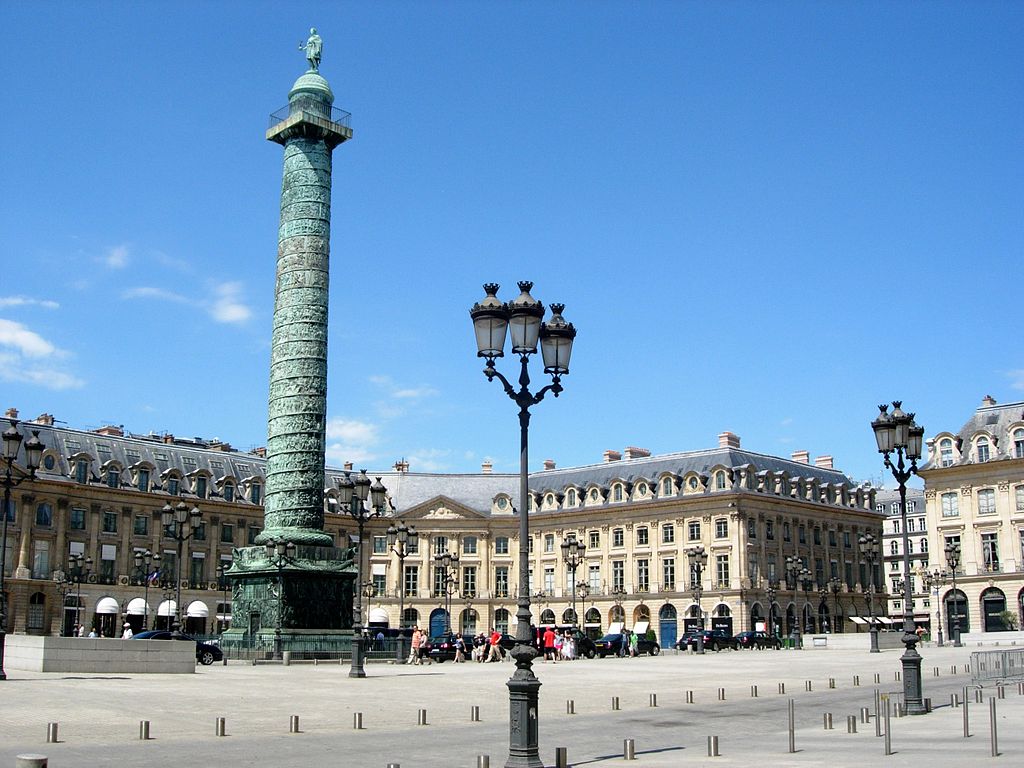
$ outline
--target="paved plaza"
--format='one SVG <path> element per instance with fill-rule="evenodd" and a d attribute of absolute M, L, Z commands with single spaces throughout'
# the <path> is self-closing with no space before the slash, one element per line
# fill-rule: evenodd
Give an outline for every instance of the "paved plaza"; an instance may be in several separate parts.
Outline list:
<path fill-rule="evenodd" d="M 508 748 L 508 698 L 506 686 L 512 664 L 437 664 L 419 667 L 371 664 L 366 679 L 350 679 L 345 664 L 232 665 L 199 667 L 194 675 L 69 675 L 13 672 L 0 689 L 0 768 L 13 766 L 18 753 L 47 754 L 51 768 L 127 765 L 134 766 L 339 766 L 425 768 L 477 765 L 477 755 L 488 754 L 493 768 L 503 765 Z M 822 650 L 709 653 L 703 657 L 671 653 L 651 657 L 536 664 L 541 688 L 540 748 L 546 765 L 554 765 L 555 747 L 567 747 L 570 766 L 622 765 L 623 739 L 634 738 L 637 768 L 691 765 L 800 765 L 863 766 L 865 761 L 937 767 L 990 759 L 988 699 L 995 695 L 994 687 L 984 688 L 985 703 L 969 706 L 971 737 L 964 739 L 962 709 L 949 707 L 950 694 L 972 683 L 966 668 L 972 648 L 924 648 L 925 694 L 936 708 L 929 716 L 891 718 L 893 757 L 886 758 L 873 723 L 859 723 L 857 734 L 847 734 L 846 717 L 873 705 L 874 691 L 898 693 L 899 650 L 872 655 L 865 651 Z M 1024 759 L 1024 699 L 1011 684 L 998 704 L 1000 761 L 1019 765 Z M 787 712 L 789 699 L 795 700 L 797 753 L 788 753 Z M 707 736 L 718 735 L 721 757 L 707 757 Z M 58 722 L 60 743 L 46 744 L 47 722 Z M 151 721 L 151 740 L 139 741 L 139 720 Z M 217 717 L 226 717 L 226 737 L 216 736 Z M 364 730 L 353 730 L 353 714 L 362 712 Z M 822 729 L 825 712 L 833 713 L 834 730 Z M 290 716 L 299 716 L 300 733 L 289 733 Z M 427 709 L 427 726 L 416 725 L 420 709 Z M 479 706 L 480 722 L 470 720 L 473 706 Z M 566 714 L 569 699 L 574 700 L 575 714 Z M 657 695 L 657 708 L 649 706 L 652 692 Z M 686 691 L 693 691 L 693 704 L 686 703 Z M 611 709 L 617 695 L 621 709 Z"/>

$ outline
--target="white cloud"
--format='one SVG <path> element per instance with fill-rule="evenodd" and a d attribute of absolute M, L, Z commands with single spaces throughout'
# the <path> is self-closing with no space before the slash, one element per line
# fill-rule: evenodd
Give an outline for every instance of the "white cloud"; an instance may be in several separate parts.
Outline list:
<path fill-rule="evenodd" d="M 54 356 L 59 352 L 55 346 L 35 332 L 30 330 L 20 323 L 8 320 L 0 319 L 0 346 L 12 347 L 21 355 L 32 358 L 38 358 Z"/>
<path fill-rule="evenodd" d="M 160 288 L 149 286 L 139 286 L 124 290 L 121 295 L 121 299 L 154 299 L 185 303 L 189 301 L 186 297 L 180 295 Z"/>
<path fill-rule="evenodd" d="M 780 426 L 789 426 L 793 424 L 793 418 L 791 417 L 787 417 L 780 421 Z"/>
<path fill-rule="evenodd" d="M 81 387 L 85 384 L 81 379 L 60 368 L 56 361 L 66 356 L 65 352 L 38 334 L 17 322 L 0 319 L 0 381 L 25 383 L 48 389 L 61 390 Z"/>
<path fill-rule="evenodd" d="M 451 451 L 447 449 L 421 449 L 414 452 L 407 456 L 412 471 L 433 472 L 440 472 L 451 468 L 448 460 L 451 456 Z"/>
<path fill-rule="evenodd" d="M 50 300 L 41 300 L 23 296 L 12 296 L 8 297 L 0 297 L 0 308 L 28 306 L 37 306 L 46 309 L 58 309 L 60 305 L 58 302 Z"/>
<path fill-rule="evenodd" d="M 432 387 L 424 386 L 425 387 L 413 388 L 397 389 L 392 392 L 392 397 L 399 399 L 420 399 L 437 395 L 438 391 Z"/>
<path fill-rule="evenodd" d="M 251 309 L 241 301 L 242 286 L 241 282 L 228 282 L 215 287 L 215 297 L 209 311 L 214 320 L 223 323 L 244 323 L 251 317 L 252 313 Z"/>
<path fill-rule="evenodd" d="M 377 426 L 368 422 L 337 418 L 328 420 L 326 427 L 327 442 L 326 455 L 329 461 L 339 464 L 348 461 L 359 463 L 371 461 L 377 458 L 374 449 L 380 438 Z"/>
<path fill-rule="evenodd" d="M 112 269 L 121 269 L 127 266 L 129 259 L 129 252 L 126 245 L 121 245 L 109 248 L 101 259 L 103 264 Z"/>
<path fill-rule="evenodd" d="M 1024 390 L 1024 369 L 1015 369 L 1007 372 L 1007 375 L 1010 379 L 1010 387 L 1016 390 Z"/>

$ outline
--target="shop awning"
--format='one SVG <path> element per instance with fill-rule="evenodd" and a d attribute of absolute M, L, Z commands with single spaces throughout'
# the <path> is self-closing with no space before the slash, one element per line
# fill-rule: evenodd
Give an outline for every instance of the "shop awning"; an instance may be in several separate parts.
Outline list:
<path fill-rule="evenodd" d="M 186 612 L 186 617 L 197 618 L 209 618 L 209 608 L 203 601 L 192 601 L 187 607 Z"/>
<path fill-rule="evenodd" d="M 157 616 L 168 617 L 176 616 L 176 603 L 172 600 L 164 600 L 159 605 L 157 611 Z"/>
<path fill-rule="evenodd" d="M 120 611 L 120 606 L 116 599 L 109 597 L 104 597 L 97 602 L 95 613 L 108 615 L 111 614 L 118 614 Z"/>
<path fill-rule="evenodd" d="M 146 615 L 148 612 L 148 606 L 143 598 L 134 598 L 127 604 L 126 612 L 130 615 Z"/>
<path fill-rule="evenodd" d="M 379 607 L 370 609 L 368 616 L 368 622 L 376 624 L 389 624 L 389 616 L 387 610 Z"/>

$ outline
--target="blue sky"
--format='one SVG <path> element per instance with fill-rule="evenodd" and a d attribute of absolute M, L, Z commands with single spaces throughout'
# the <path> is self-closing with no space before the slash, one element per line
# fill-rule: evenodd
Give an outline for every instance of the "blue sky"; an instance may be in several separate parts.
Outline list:
<path fill-rule="evenodd" d="M 130 431 L 222 438 L 241 448 L 263 445 L 282 151 L 263 137 L 269 113 L 285 105 L 289 88 L 306 64 L 297 47 L 313 24 L 325 39 L 322 67 L 356 134 L 334 153 L 328 460 L 385 468 L 404 456 L 415 470 L 474 471 L 489 457 L 499 472 L 519 467 L 515 405 L 481 375 L 467 311 L 493 280 L 511 300 L 517 280 L 534 280 L 536 298 L 563 302 L 579 333 L 564 394 L 533 409 L 531 465 L 551 457 L 561 466 L 601 461 L 602 451 L 636 445 L 658 453 L 712 447 L 723 429 L 736 432 L 748 449 L 785 456 L 798 449 L 835 456 L 836 466 L 861 480 L 882 477 L 869 426 L 878 402 L 901 397 L 930 433 L 959 427 L 987 393 L 1001 402 L 1024 399 L 1024 354 L 1019 317 L 1024 167 L 1024 7 L 1019 3 L 656 3 L 144 3 L 4 3 L 2 78 L 7 104 L 0 294 L 0 404 L 31 418 L 45 411 L 79 429 L 122 423 Z"/>

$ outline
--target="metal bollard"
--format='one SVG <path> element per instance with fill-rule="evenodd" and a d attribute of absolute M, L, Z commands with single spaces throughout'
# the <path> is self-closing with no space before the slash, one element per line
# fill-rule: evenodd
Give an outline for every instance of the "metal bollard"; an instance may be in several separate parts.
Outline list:
<path fill-rule="evenodd" d="M 853 680 L 853 685 L 856 686 L 860 686 L 860 679 L 859 675 L 854 675 Z"/>
<path fill-rule="evenodd" d="M 477 768 L 490 768 L 489 755 L 477 755 Z"/>
<path fill-rule="evenodd" d="M 950 693 L 950 708 L 958 708 L 960 704 L 959 696 L 954 693 Z"/>
<path fill-rule="evenodd" d="M 555 768 L 568 768 L 567 755 L 567 747 L 556 747 L 555 754 Z"/>
<path fill-rule="evenodd" d="M 901 672 L 897 670 L 894 674 L 894 680 L 896 681 L 900 681 L 901 679 Z"/>
<path fill-rule="evenodd" d="M 929 697 L 925 697 L 923 701 L 926 713 L 931 713 L 933 710 L 932 699 Z M 905 704 L 904 709 L 905 711 Z"/>
<path fill-rule="evenodd" d="M 940 675 L 939 666 L 938 668 L 937 666 L 933 668 L 933 676 L 935 677 L 939 677 Z"/>
<path fill-rule="evenodd" d="M 1005 688 L 1003 684 L 998 684 L 996 688 L 997 694 L 997 699 L 1005 699 Z"/>
<path fill-rule="evenodd" d="M 824 730 L 829 730 L 833 729 L 833 718 L 832 713 L 825 712 L 827 713 L 823 713 L 823 726 Z"/>
<path fill-rule="evenodd" d="M 955 665 L 951 665 L 950 670 L 950 674 L 955 675 L 956 673 L 956 667 Z"/>
<path fill-rule="evenodd" d="M 758 690 L 757 685 L 752 685 L 751 688 L 751 697 L 754 698 L 758 697 Z"/>
<path fill-rule="evenodd" d="M 15 768 L 47 768 L 48 764 L 48 760 L 47 756 L 36 754 L 22 754 L 16 756 Z"/>
<path fill-rule="evenodd" d="M 223 717 L 218 717 L 215 721 L 215 735 L 218 737 L 224 737 L 226 734 L 226 719 Z"/>
<path fill-rule="evenodd" d="M 967 688 L 963 688 L 962 710 L 963 716 L 963 738 L 970 738 L 969 715 L 969 705 L 967 699 Z"/>
<path fill-rule="evenodd" d="M 611 699 L 611 710 L 620 710 L 619 698 L 618 696 L 612 696 Z"/>
<path fill-rule="evenodd" d="M 150 740 L 150 721 L 146 720 L 142 720 L 139 724 L 139 740 Z"/>
<path fill-rule="evenodd" d="M 868 707 L 860 707 L 860 722 L 865 724 L 870 722 L 870 711 Z"/>
<path fill-rule="evenodd" d="M 282 662 L 283 666 L 290 666 L 291 662 L 291 651 L 283 651 L 282 656 Z"/>
<path fill-rule="evenodd" d="M 719 749 L 719 736 L 708 736 L 707 741 L 708 751 L 707 753 L 709 757 L 716 757 L 720 756 Z"/>
<path fill-rule="evenodd" d="M 881 701 L 880 692 L 876 688 L 875 693 L 874 719 L 875 725 L 875 733 L 876 737 L 882 737 L 881 712 Z"/>
<path fill-rule="evenodd" d="M 635 760 L 635 744 L 634 739 L 624 739 L 623 746 L 623 758 L 626 760 Z"/>
<path fill-rule="evenodd" d="M 363 730 L 363 712 L 354 712 L 353 715 L 353 730 Z"/>
<path fill-rule="evenodd" d="M 880 684 L 880 673 L 874 673 L 874 683 L 876 684 Z"/>
<path fill-rule="evenodd" d="M 857 720 L 856 715 L 847 715 L 847 733 L 857 733 Z"/>
<path fill-rule="evenodd" d="M 983 703 L 983 692 L 981 688 L 975 688 L 975 703 Z"/>
<path fill-rule="evenodd" d="M 885 705 L 885 717 L 884 754 L 887 756 L 892 755 L 891 740 L 890 711 L 889 701 L 887 697 Z"/>
<path fill-rule="evenodd" d="M 726 695 L 725 688 L 719 688 L 718 691 L 718 700 L 722 701 L 726 700 Z"/>
<path fill-rule="evenodd" d="M 58 732 L 58 722 L 51 722 L 47 724 L 47 735 L 46 739 L 47 743 L 59 743 Z"/>
<path fill-rule="evenodd" d="M 790 699 L 788 703 L 788 719 L 789 753 L 796 753 L 795 736 L 795 699 Z"/>
<path fill-rule="evenodd" d="M 566 713 L 569 715 L 575 715 L 575 704 L 574 700 L 566 700 Z"/>
<path fill-rule="evenodd" d="M 778 693 L 781 694 L 785 694 L 785 684 L 784 682 L 780 682 L 779 684 L 778 682 Z"/>
<path fill-rule="evenodd" d="M 807 692 L 811 692 L 812 690 L 812 681 L 810 680 L 805 680 L 805 691 Z"/>
<path fill-rule="evenodd" d="M 473 706 L 471 706 L 471 711 L 470 716 L 471 722 L 480 722 L 480 713 L 478 704 Z"/>
<path fill-rule="evenodd" d="M 829 689 L 835 689 L 836 687 L 836 683 L 834 678 L 829 678 Z"/>
<path fill-rule="evenodd" d="M 1017 687 L 1018 695 L 1024 695 L 1024 682 L 1018 682 Z"/>
<path fill-rule="evenodd" d="M 990 738 L 991 756 L 995 757 L 999 755 L 998 747 L 997 726 L 996 703 L 996 698 L 989 699 L 990 721 Z"/>
<path fill-rule="evenodd" d="M 649 696 L 649 707 L 657 707 L 657 694 L 652 692 Z"/>
<path fill-rule="evenodd" d="M 388 763 L 386 768 L 400 768 L 400 764 L 398 763 Z"/>
<path fill-rule="evenodd" d="M 290 715 L 289 733 L 300 733 L 299 716 L 297 715 Z"/>
<path fill-rule="evenodd" d="M 693 691 L 688 689 L 686 692 L 685 702 L 689 704 L 693 704 L 694 700 Z"/>
<path fill-rule="evenodd" d="M 418 714 L 417 725 L 422 726 L 428 725 L 427 718 L 427 709 L 419 709 Z"/>

